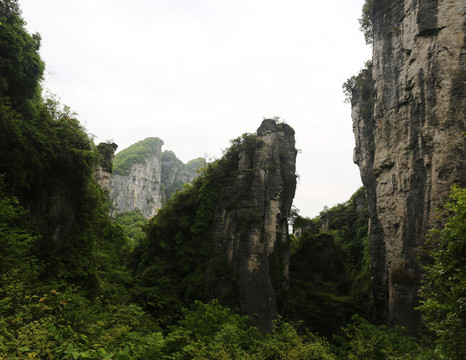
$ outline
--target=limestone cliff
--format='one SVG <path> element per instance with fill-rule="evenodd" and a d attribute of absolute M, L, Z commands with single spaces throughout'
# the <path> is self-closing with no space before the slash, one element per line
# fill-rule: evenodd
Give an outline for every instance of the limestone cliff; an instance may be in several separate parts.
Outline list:
<path fill-rule="evenodd" d="M 181 188 L 183 184 L 188 183 L 198 176 L 198 169 L 204 167 L 206 162 L 204 158 L 198 158 L 191 160 L 186 164 L 177 158 L 174 152 L 167 150 L 162 153 L 161 181 L 163 185 L 163 194 L 165 200 L 169 198 L 175 190 Z"/>
<path fill-rule="evenodd" d="M 239 302 L 239 306 L 244 313 L 254 317 L 258 326 L 266 330 L 271 330 L 271 321 L 276 309 L 277 293 L 287 288 L 289 273 L 289 253 L 288 220 L 296 186 L 295 163 L 297 151 L 295 147 L 294 130 L 286 124 L 278 124 L 273 120 L 264 120 L 257 132 L 257 141 L 262 145 L 250 148 L 243 146 L 240 151 L 233 177 L 225 179 L 225 195 L 216 206 L 213 235 L 215 247 L 208 269 L 214 279 L 210 289 L 212 297 L 221 299 L 235 294 Z M 222 273 L 217 273 L 219 268 L 225 269 Z"/>
<path fill-rule="evenodd" d="M 110 190 L 111 215 L 126 211 L 139 211 L 147 218 L 154 216 L 161 207 L 164 201 L 178 188 L 184 184 L 191 181 L 198 175 L 196 171 L 203 163 L 204 159 L 200 158 L 192 160 L 185 165 L 171 150 L 162 152 L 163 140 L 153 137 L 138 142 L 123 150 L 115 156 L 114 167 L 114 173 L 111 177 L 111 182 L 108 186 Z M 108 173 L 103 173 L 97 172 L 97 176 L 103 179 L 99 182 L 105 187 L 107 185 L 105 180 Z"/>
<path fill-rule="evenodd" d="M 405 325 L 411 333 L 416 333 L 420 322 L 419 314 L 414 310 L 418 303 L 417 293 L 422 275 L 417 258 L 419 247 L 424 243 L 427 230 L 437 224 L 437 209 L 445 203 L 451 184 L 466 185 L 466 149 L 464 141 L 466 96 L 466 45 L 465 28 L 466 2 L 462 0 L 375 0 L 372 14 L 373 36 L 373 51 L 372 64 L 357 77 L 352 96 L 353 127 L 356 143 L 354 158 L 360 169 L 362 179 L 367 191 L 370 221 L 369 230 L 373 295 L 378 319 L 392 325 Z"/>
<path fill-rule="evenodd" d="M 157 138 L 148 138 L 133 145 L 119 153 L 115 158 L 114 169 L 114 174 L 112 178 L 110 195 L 111 207 L 111 215 L 125 211 L 132 211 L 139 210 L 146 217 L 154 216 L 162 204 L 163 197 L 161 189 L 161 163 L 163 141 Z"/>

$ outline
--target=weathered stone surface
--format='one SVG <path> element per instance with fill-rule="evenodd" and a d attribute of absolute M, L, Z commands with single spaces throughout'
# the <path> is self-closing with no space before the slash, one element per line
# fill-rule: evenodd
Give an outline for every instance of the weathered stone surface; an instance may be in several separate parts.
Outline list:
<path fill-rule="evenodd" d="M 418 249 L 424 242 L 428 229 L 437 225 L 437 209 L 445 203 L 451 184 L 466 185 L 466 149 L 464 140 L 466 104 L 466 37 L 466 2 L 462 0 L 375 0 L 373 19 L 374 38 L 372 68 L 362 74 L 363 82 L 353 92 L 352 107 L 353 127 L 356 143 L 354 160 L 359 166 L 369 203 L 371 268 L 373 277 L 373 295 L 378 318 L 390 325 L 405 325 L 411 333 L 416 333 L 420 322 L 419 314 L 414 310 L 418 303 L 417 293 L 422 275 L 417 258 Z"/>
<path fill-rule="evenodd" d="M 189 183 L 197 177 L 199 168 L 205 165 L 206 162 L 204 158 L 199 158 L 191 160 L 186 164 L 177 158 L 174 152 L 168 150 L 163 152 L 162 156 L 161 179 L 163 186 L 164 200 L 167 200 L 173 193 L 177 189 L 181 188 L 183 184 Z"/>
<path fill-rule="evenodd" d="M 273 120 L 264 120 L 257 132 L 257 139 L 261 145 L 241 150 L 234 178 L 224 180 L 228 184 L 225 194 L 231 194 L 218 203 L 214 225 L 214 234 L 215 254 L 208 268 L 212 278 L 216 278 L 211 285 L 211 295 L 215 298 L 238 298 L 241 311 L 255 318 L 256 324 L 266 331 L 271 330 L 271 322 L 276 310 L 276 292 L 288 287 L 289 269 L 289 259 L 288 220 L 296 187 L 295 163 L 297 151 L 295 147 L 294 130 L 286 124 L 278 124 Z"/>
<path fill-rule="evenodd" d="M 202 158 L 194 159 L 186 164 L 179 160 L 172 151 L 166 151 L 162 152 L 163 141 L 157 138 L 148 138 L 142 142 L 138 142 L 136 145 L 149 140 L 151 144 L 150 150 L 138 161 L 130 166 L 128 174 L 113 174 L 103 171 L 100 168 L 96 169 L 96 177 L 100 178 L 99 182 L 104 189 L 109 189 L 111 206 L 110 213 L 111 216 L 124 211 L 139 211 L 147 218 L 154 216 L 161 207 L 164 201 L 168 199 L 175 190 L 182 187 L 182 185 L 191 181 L 198 176 L 196 169 L 206 161 Z M 159 141 L 150 141 L 154 139 Z"/>
<path fill-rule="evenodd" d="M 133 164 L 128 175 L 121 175 L 115 174 L 112 179 L 110 197 L 112 206 L 111 209 L 111 215 L 125 211 L 134 211 L 138 210 L 147 218 L 154 216 L 159 208 L 162 206 L 163 196 L 161 188 L 161 146 L 154 153 L 145 158 L 145 162 L 141 164 Z"/>
<path fill-rule="evenodd" d="M 97 183 L 101 186 L 104 191 L 110 191 L 111 180 L 112 174 L 112 166 L 114 157 L 114 153 L 118 146 L 114 143 L 101 143 L 97 146 L 97 150 L 100 156 L 99 162 L 97 164 L 95 168 L 94 178 Z"/>

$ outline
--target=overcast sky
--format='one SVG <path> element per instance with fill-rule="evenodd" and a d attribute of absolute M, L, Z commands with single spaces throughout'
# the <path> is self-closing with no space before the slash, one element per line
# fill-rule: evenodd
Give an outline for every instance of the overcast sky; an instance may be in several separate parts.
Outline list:
<path fill-rule="evenodd" d="M 43 85 L 79 114 L 79 119 L 97 143 L 110 139 L 116 142 L 121 150 L 144 138 L 155 136 L 164 140 L 164 150 L 173 150 L 183 162 L 201 156 L 218 158 L 229 145 L 229 140 L 247 132 L 255 132 L 263 118 L 279 116 L 295 129 L 297 146 L 301 150 L 296 164 L 300 178 L 294 204 L 303 216 L 316 216 L 326 205 L 331 206 L 346 201 L 361 185 L 358 167 L 351 162 L 354 144 L 350 106 L 345 104 L 341 84 L 358 72 L 371 55 L 371 48 L 365 44 L 358 22 L 364 0 L 309 1 L 305 0 L 85 0 L 74 1 L 54 0 L 19 0 L 29 32 L 39 32 L 42 37 L 41 55 L 46 64 L 46 78 Z"/>

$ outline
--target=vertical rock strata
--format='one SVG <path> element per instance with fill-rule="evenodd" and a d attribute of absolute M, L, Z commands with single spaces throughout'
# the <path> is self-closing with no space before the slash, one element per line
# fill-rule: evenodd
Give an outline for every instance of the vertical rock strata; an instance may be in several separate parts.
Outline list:
<path fill-rule="evenodd" d="M 416 332 L 420 323 L 420 317 L 414 309 L 418 303 L 417 293 L 422 275 L 417 258 L 418 249 L 423 244 L 428 229 L 438 224 L 437 211 L 447 199 L 451 184 L 466 185 L 466 150 L 464 137 L 466 105 L 466 28 L 466 1 L 459 0 L 374 0 L 373 27 L 374 34 L 372 67 L 361 73 L 352 97 L 353 128 L 356 142 L 354 161 L 358 164 L 368 197 L 370 222 L 369 230 L 374 302 L 379 319 L 391 325 L 405 325 L 411 334 Z"/>
<path fill-rule="evenodd" d="M 110 172 L 102 172 L 100 168 L 96 169 L 98 181 L 105 190 L 109 190 L 109 194 L 111 205 L 110 216 L 125 211 L 139 211 L 147 218 L 153 217 L 162 206 L 163 202 L 169 198 L 173 192 L 184 184 L 191 181 L 198 176 L 197 169 L 206 162 L 203 158 L 194 159 L 185 164 L 171 151 L 162 151 L 163 140 L 153 137 L 140 141 L 119 153 L 115 157 L 115 170 L 112 175 L 110 162 Z"/>
<path fill-rule="evenodd" d="M 249 149 L 245 147 L 240 151 L 235 178 L 224 180 L 227 182 L 225 196 L 218 204 L 214 223 L 214 234 L 215 253 L 208 267 L 209 278 L 213 279 L 210 285 L 212 297 L 234 299 L 239 299 L 239 306 L 244 313 L 254 317 L 258 326 L 267 331 L 271 329 L 271 321 L 276 309 L 276 292 L 288 287 L 289 250 L 287 221 L 296 189 L 295 161 L 297 152 L 295 148 L 294 130 L 286 124 L 278 124 L 273 120 L 264 120 L 257 132 L 257 141 L 259 145 Z"/>
<path fill-rule="evenodd" d="M 111 215 L 124 211 L 129 211 L 140 210 L 143 215 L 147 218 L 154 216 L 159 208 L 161 208 L 163 199 L 163 194 L 161 190 L 161 168 L 162 164 L 161 155 L 161 144 L 157 151 L 145 158 L 145 162 L 132 165 L 128 175 L 124 175 L 114 174 L 112 179 L 110 196 L 112 205 L 111 210 Z"/>

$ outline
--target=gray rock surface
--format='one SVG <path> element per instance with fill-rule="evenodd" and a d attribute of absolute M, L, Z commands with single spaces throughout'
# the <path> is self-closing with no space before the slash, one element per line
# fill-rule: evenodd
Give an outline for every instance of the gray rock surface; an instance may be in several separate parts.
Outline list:
<path fill-rule="evenodd" d="M 162 157 L 161 180 L 163 187 L 164 200 L 167 200 L 173 193 L 177 189 L 181 188 L 183 184 L 188 183 L 195 179 L 198 175 L 199 169 L 205 166 L 206 162 L 204 158 L 199 158 L 191 160 L 186 164 L 177 158 L 174 152 L 168 150 L 163 152 Z"/>
<path fill-rule="evenodd" d="M 161 154 L 161 148 L 156 152 L 145 158 L 145 163 L 139 164 L 133 164 L 128 175 L 122 175 L 114 174 L 112 178 L 110 195 L 111 205 L 111 215 L 126 211 L 141 211 L 142 215 L 148 218 L 154 216 L 161 207 L 163 200 L 163 195 L 161 187 L 161 167 L 162 163 Z"/>
<path fill-rule="evenodd" d="M 276 311 L 277 293 L 287 288 L 289 277 L 289 251 L 288 220 L 296 187 L 295 163 L 297 152 L 295 147 L 294 130 L 286 124 L 278 124 L 273 120 L 264 120 L 257 132 L 257 141 L 262 145 L 250 147 L 243 146 L 232 178 L 225 179 L 227 196 L 218 203 L 214 225 L 214 234 L 215 254 L 208 268 L 212 279 L 217 274 L 222 274 L 210 285 L 213 298 L 237 298 L 242 312 L 253 317 L 257 325 L 264 330 L 270 331 L 272 319 Z"/>
<path fill-rule="evenodd" d="M 185 164 L 171 151 L 162 151 L 163 141 L 157 138 L 148 138 L 134 145 L 150 143 L 144 155 L 131 165 L 128 172 L 118 174 L 112 173 L 110 164 L 113 159 L 113 151 L 110 163 L 106 160 L 107 166 L 97 166 L 95 178 L 104 190 L 108 190 L 111 205 L 110 210 L 110 216 L 127 211 L 139 211 L 147 218 L 154 216 L 161 207 L 164 201 L 168 199 L 175 190 L 182 187 L 182 185 L 191 181 L 198 176 L 197 169 L 205 164 L 204 158 L 194 159 Z"/>
<path fill-rule="evenodd" d="M 418 304 L 418 291 L 422 275 L 417 255 L 429 229 L 438 225 L 438 209 L 446 202 L 451 184 L 466 185 L 466 149 L 465 145 L 466 71 L 466 2 L 462 0 L 378 0 L 374 0 L 373 27 L 374 34 L 372 67 L 361 74 L 361 81 L 353 92 L 352 103 L 353 128 L 356 142 L 354 161 L 359 166 L 363 182 L 367 190 L 370 221 L 369 231 L 373 295 L 378 319 L 390 325 L 405 325 L 410 333 L 416 334 L 421 320 L 415 308 Z"/>

